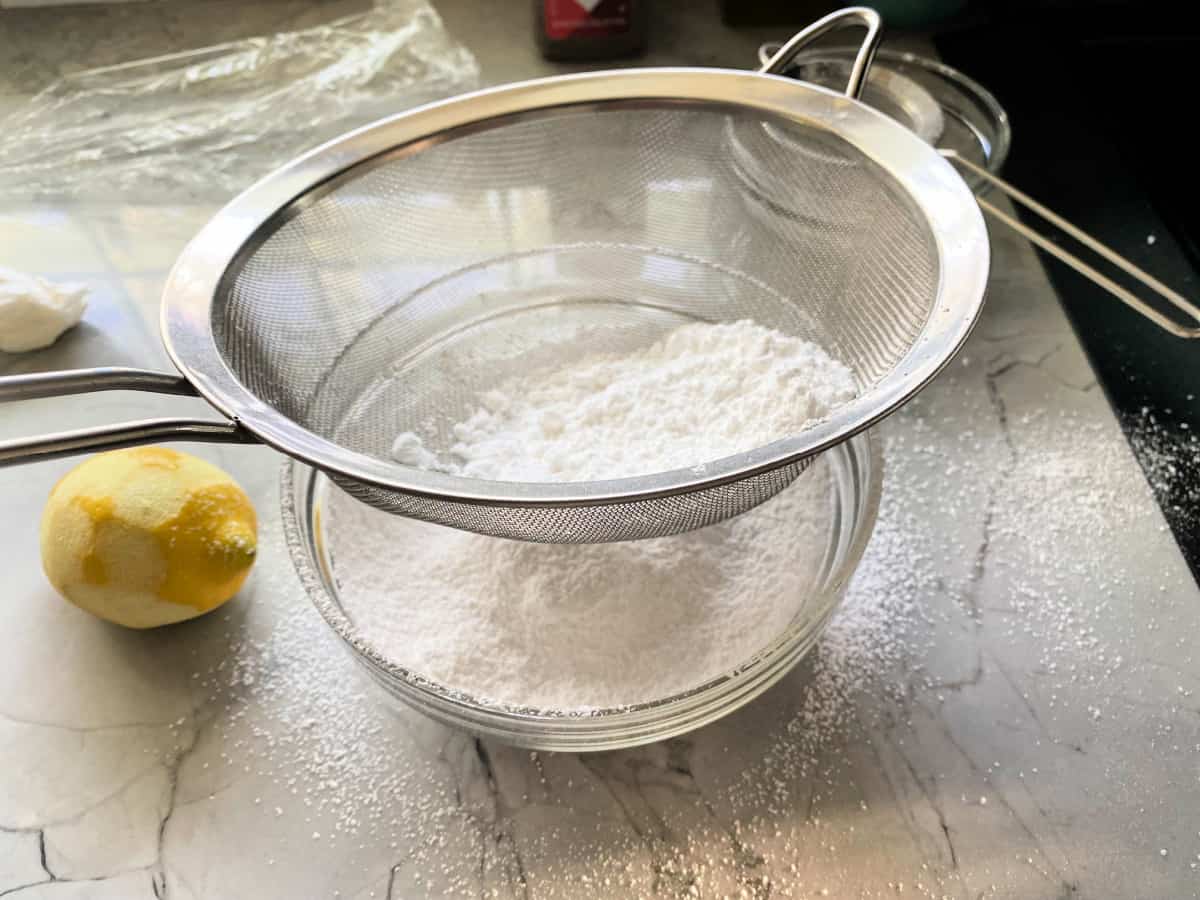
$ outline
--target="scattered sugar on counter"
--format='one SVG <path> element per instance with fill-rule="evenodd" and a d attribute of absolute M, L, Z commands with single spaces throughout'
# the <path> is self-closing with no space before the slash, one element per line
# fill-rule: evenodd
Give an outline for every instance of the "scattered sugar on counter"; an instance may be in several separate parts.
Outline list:
<path fill-rule="evenodd" d="M 249 783 L 238 783 L 246 809 L 260 810 L 277 846 L 284 828 L 332 867 L 360 859 L 377 873 L 400 860 L 396 894 L 486 895 L 479 884 L 524 887 L 512 874 L 517 846 L 534 892 L 551 900 L 578 896 L 581 875 L 621 896 L 646 896 L 657 884 L 694 886 L 700 896 L 738 896 L 745 848 L 765 860 L 753 873 L 770 877 L 770 896 L 811 896 L 826 884 L 840 897 L 838 854 L 852 854 L 876 833 L 875 780 L 856 787 L 843 772 L 848 749 L 876 747 L 900 767 L 949 722 L 970 722 L 971 705 L 994 704 L 1017 723 L 1038 712 L 1010 757 L 981 757 L 979 769 L 952 786 L 969 797 L 988 795 L 987 815 L 1003 814 L 1005 796 L 1053 795 L 1056 764 L 1104 766 L 1102 755 L 1072 748 L 1120 731 L 1122 718 L 1107 698 L 1144 639 L 1123 613 L 1135 603 L 1153 603 L 1164 624 L 1156 639 L 1164 645 L 1191 642 L 1191 594 L 1158 573 L 1149 593 L 1138 570 L 1117 566 L 1095 572 L 1096 550 L 1164 525 L 1156 510 L 1127 502 L 1127 448 L 1086 416 L 1008 405 L 1005 419 L 955 419 L 938 400 L 958 388 L 953 382 L 926 394 L 882 426 L 887 470 L 879 523 L 842 606 L 814 651 L 784 683 L 739 713 L 689 737 L 602 755 L 527 754 L 444 728 L 409 710 L 391 716 L 364 685 L 354 664 L 303 597 L 275 523 L 266 522 L 254 591 L 227 616 L 192 630 L 232 644 L 201 665 L 193 683 L 210 698 L 202 735 L 230 749 L 224 759 L 239 779 L 248 762 L 264 805 L 252 807 Z M 1154 425 L 1136 435 L 1160 449 L 1150 469 L 1151 484 L 1194 482 L 1200 465 L 1190 434 L 1173 436 Z M 879 896 L 958 896 L 964 883 L 946 859 L 927 868 L 880 872 Z M 654 796 L 663 831 L 648 859 L 645 839 L 592 805 L 633 787 Z M 1191 720 L 1171 672 L 1169 697 L 1145 693 L 1132 698 L 1163 712 L 1144 737 L 1150 753 L 1165 752 L 1180 738 L 1164 728 Z M 1049 863 L 1032 844 L 989 874 L 1001 886 Z M 994 575 L 1010 586 L 987 605 L 971 607 L 973 585 Z M 1019 694 L 981 697 L 1004 687 L 1007 672 L 1037 671 Z M 1137 770 L 1108 772 L 1131 791 L 1145 791 Z M 991 651 L 977 679 L 974 646 L 985 637 Z M 379 848 L 375 855 L 341 857 L 350 842 Z M 1160 843 L 1142 833 L 1145 855 L 1158 863 Z M 185 806 L 169 820 L 169 838 L 184 826 Z M 191 719 L 181 729 L 182 751 L 194 741 Z M 212 787 L 228 783 L 214 755 Z M 1096 450 L 1086 461 L 1069 450 L 1080 443 Z M 315 827 L 337 839 L 317 843 L 307 839 Z M 237 804 L 238 790 L 217 794 L 217 803 Z M 1106 707 L 1101 721 L 1085 715 L 1088 704 Z M 845 803 L 863 801 L 848 827 Z M 180 777 L 186 787 L 201 775 L 194 766 Z M 1037 544 L 1016 556 L 1010 547 Z"/>

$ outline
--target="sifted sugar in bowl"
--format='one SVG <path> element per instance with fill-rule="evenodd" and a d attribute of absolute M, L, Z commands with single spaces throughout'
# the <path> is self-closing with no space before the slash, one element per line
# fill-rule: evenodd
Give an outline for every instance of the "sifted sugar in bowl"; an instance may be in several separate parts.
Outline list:
<path fill-rule="evenodd" d="M 327 533 L 336 537 L 332 564 L 343 607 L 358 629 L 382 655 L 424 677 L 484 701 L 553 711 L 610 708 L 650 701 L 688 690 L 748 662 L 782 634 L 803 608 L 831 544 L 832 497 L 828 465 L 819 458 L 792 486 L 752 511 L 704 529 L 665 538 L 610 544 L 546 545 L 486 537 L 380 513 L 333 489 L 327 496 Z M 455 426 L 454 461 L 439 460 L 410 432 L 397 440 L 397 455 L 414 464 L 484 477 L 520 480 L 581 480 L 649 472 L 703 462 L 794 433 L 854 395 L 853 379 L 846 367 L 815 345 L 748 322 L 685 325 L 649 347 L 627 356 L 595 356 L 499 385 L 468 420 Z"/>

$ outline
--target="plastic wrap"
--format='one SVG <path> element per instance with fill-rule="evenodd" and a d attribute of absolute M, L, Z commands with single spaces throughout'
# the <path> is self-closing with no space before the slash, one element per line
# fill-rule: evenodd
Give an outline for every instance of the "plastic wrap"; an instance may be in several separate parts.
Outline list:
<path fill-rule="evenodd" d="M 350 128 L 387 114 L 474 87 L 479 73 L 473 55 L 447 35 L 438 16 L 424 0 L 378 0 L 370 9 L 312 28 L 257 37 L 85 71 L 61 78 L 0 120 L 0 194 L 77 194 L 232 195 L 290 158 Z"/>

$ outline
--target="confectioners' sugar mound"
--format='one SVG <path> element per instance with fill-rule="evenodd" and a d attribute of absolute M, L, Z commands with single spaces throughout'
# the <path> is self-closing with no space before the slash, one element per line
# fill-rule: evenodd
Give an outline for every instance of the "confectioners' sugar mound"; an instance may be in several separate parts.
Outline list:
<path fill-rule="evenodd" d="M 797 433 L 855 396 L 855 381 L 849 369 L 817 345 L 747 321 L 722 324 L 694 323 L 680 327 L 650 346 L 628 355 L 590 355 L 564 366 L 510 380 L 480 397 L 481 408 L 454 428 L 455 442 L 446 460 L 435 456 L 416 433 L 406 432 L 397 437 L 392 455 L 405 464 L 481 478 L 540 482 L 620 478 L 692 466 L 751 449 Z"/>
<path fill-rule="evenodd" d="M 773 502 L 734 520 L 690 534 L 634 543 L 575 546 L 546 546 L 477 536 L 381 514 L 337 492 L 329 492 L 328 533 L 344 606 L 365 638 L 385 656 L 437 682 L 482 698 L 514 705 L 563 710 L 606 708 L 659 699 L 693 687 L 748 661 L 783 633 L 806 602 L 819 603 L 820 568 L 828 546 L 833 499 L 828 465 L 821 462 Z M 529 481 L 582 480 L 643 474 L 702 463 L 797 433 L 855 395 L 849 369 L 814 344 L 744 321 L 727 324 L 695 323 L 680 327 L 649 347 L 624 355 L 597 355 L 506 382 L 481 398 L 482 408 L 455 428 L 454 463 L 440 461 L 412 431 L 396 438 L 394 455 L 409 464 L 486 478 Z"/>
<path fill-rule="evenodd" d="M 549 709 L 607 708 L 658 699 L 695 686 L 745 662 L 779 636 L 806 603 L 813 602 L 830 533 L 833 498 L 828 464 L 820 459 L 786 491 L 751 512 L 706 529 L 654 540 L 596 545 L 545 545 L 480 536 L 384 514 L 335 491 L 328 491 L 327 530 L 343 605 L 361 633 L 389 658 L 447 686 L 493 701 Z"/>

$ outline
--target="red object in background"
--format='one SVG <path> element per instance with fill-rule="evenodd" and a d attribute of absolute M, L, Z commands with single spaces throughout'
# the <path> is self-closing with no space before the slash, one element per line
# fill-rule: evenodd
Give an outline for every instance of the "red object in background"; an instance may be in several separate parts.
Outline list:
<path fill-rule="evenodd" d="M 646 28 L 646 0 L 535 0 L 538 41 L 544 56 L 556 60 L 600 59 L 631 55 L 644 49 Z"/>
<path fill-rule="evenodd" d="M 544 0 L 544 29 L 547 37 L 553 40 L 560 40 L 576 36 L 608 36 L 624 34 L 630 30 L 632 16 L 629 0 Z"/>

